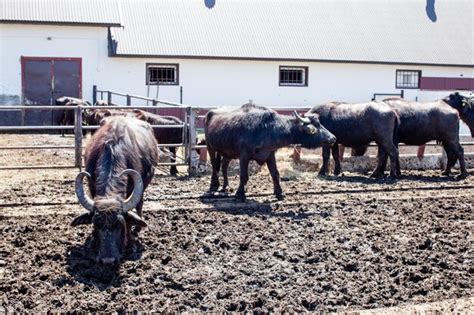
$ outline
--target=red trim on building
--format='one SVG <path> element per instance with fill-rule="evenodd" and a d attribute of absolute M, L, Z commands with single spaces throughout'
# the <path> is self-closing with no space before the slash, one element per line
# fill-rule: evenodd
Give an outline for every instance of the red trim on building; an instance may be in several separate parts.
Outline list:
<path fill-rule="evenodd" d="M 441 77 L 421 77 L 420 82 L 420 89 L 423 90 L 444 91 L 463 90 L 474 90 L 474 78 L 463 78 L 459 77 L 455 78 Z"/>

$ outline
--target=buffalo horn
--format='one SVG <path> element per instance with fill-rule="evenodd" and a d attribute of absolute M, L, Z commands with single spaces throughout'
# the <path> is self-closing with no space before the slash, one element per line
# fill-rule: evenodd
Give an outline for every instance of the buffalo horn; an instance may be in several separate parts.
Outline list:
<path fill-rule="evenodd" d="M 83 207 L 92 212 L 93 210 L 94 203 L 92 199 L 88 196 L 85 194 L 84 189 L 83 178 L 86 177 L 90 178 L 92 176 L 87 172 L 82 172 L 77 175 L 75 182 L 75 189 L 76 195 L 79 201 Z"/>
<path fill-rule="evenodd" d="M 311 123 L 310 119 L 306 117 L 304 117 L 304 118 L 299 115 L 296 110 L 293 113 L 296 118 L 300 121 L 305 124 L 307 124 Z"/>
<path fill-rule="evenodd" d="M 140 201 L 142 197 L 143 189 L 143 182 L 140 174 L 136 171 L 132 169 L 125 169 L 119 176 L 129 175 L 132 178 L 133 182 L 133 191 L 129 198 L 125 200 L 123 206 L 123 210 L 126 212 L 136 207 L 137 205 Z"/>

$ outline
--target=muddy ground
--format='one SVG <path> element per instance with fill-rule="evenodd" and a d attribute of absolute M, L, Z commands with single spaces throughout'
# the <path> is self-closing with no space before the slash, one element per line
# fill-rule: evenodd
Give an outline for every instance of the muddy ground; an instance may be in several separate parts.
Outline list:
<path fill-rule="evenodd" d="M 71 228 L 68 223 L 83 211 L 75 200 L 73 182 L 77 169 L 64 170 L 0 171 L 0 310 L 23 311 L 71 310 L 78 311 L 121 311 L 144 310 L 169 311 L 347 311 L 409 305 L 465 298 L 472 302 L 474 267 L 473 225 L 474 175 L 463 181 L 442 177 L 439 171 L 409 171 L 397 182 L 367 179 L 367 174 L 345 173 L 345 176 L 320 179 L 313 174 L 282 170 L 282 186 L 288 198 L 280 203 L 272 194 L 271 180 L 266 170 L 249 178 L 247 203 L 236 203 L 228 197 L 200 198 L 209 186 L 209 175 L 194 178 L 157 175 L 146 193 L 144 217 L 148 223 L 135 249 L 130 251 L 118 271 L 95 266 L 92 252 L 88 249 L 91 226 Z M 31 158 L 23 157 L 27 162 L 50 161 L 65 152 L 31 153 Z M 0 162 L 7 163 L 15 158 L 2 153 Z M 238 176 L 232 175 L 231 186 L 237 188 Z M 437 310 L 450 312 L 452 301 L 449 307 L 437 306 Z"/>

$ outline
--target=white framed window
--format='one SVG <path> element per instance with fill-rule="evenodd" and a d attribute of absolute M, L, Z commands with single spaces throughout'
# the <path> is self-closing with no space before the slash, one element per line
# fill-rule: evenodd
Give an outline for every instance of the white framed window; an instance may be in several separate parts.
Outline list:
<path fill-rule="evenodd" d="M 179 85 L 179 64 L 156 64 L 146 63 L 146 81 L 147 85 Z"/>
<path fill-rule="evenodd" d="M 308 67 L 281 66 L 279 68 L 279 86 L 308 86 Z"/>
<path fill-rule="evenodd" d="M 420 85 L 421 71 L 417 70 L 396 70 L 396 88 L 417 89 L 418 89 Z"/>

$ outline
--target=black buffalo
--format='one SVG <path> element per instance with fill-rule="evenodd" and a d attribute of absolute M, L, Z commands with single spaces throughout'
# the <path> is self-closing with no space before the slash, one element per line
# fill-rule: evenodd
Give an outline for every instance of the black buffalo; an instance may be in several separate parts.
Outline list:
<path fill-rule="evenodd" d="M 216 192 L 219 186 L 218 174 L 220 169 L 221 160 L 223 159 L 224 190 L 227 185 L 227 170 L 228 162 L 232 159 L 239 159 L 240 165 L 240 183 L 236 195 L 236 200 L 245 201 L 245 186 L 248 180 L 248 165 L 251 159 L 262 165 L 266 163 L 272 177 L 274 188 L 274 193 L 279 200 L 283 199 L 284 195 L 281 188 L 275 155 L 277 149 L 293 144 L 300 144 L 306 148 L 315 148 L 323 144 L 333 144 L 337 139 L 321 125 L 316 114 L 302 119 L 296 112 L 294 117 L 280 115 L 273 110 L 247 103 L 240 108 L 222 108 L 209 111 L 205 119 L 205 129 L 206 143 L 212 166 L 212 174 L 210 192 Z"/>
<path fill-rule="evenodd" d="M 85 165 L 86 171 L 79 174 L 76 179 L 76 194 L 80 202 L 88 211 L 74 219 L 71 224 L 75 226 L 82 224 L 93 224 L 94 228 L 93 234 L 94 244 L 98 251 L 97 260 L 105 264 L 114 264 L 119 262 L 131 237 L 131 227 L 135 226 L 135 233 L 147 225 L 142 218 L 143 192 L 151 181 L 154 173 L 154 168 L 158 160 L 157 144 L 149 124 L 132 117 L 117 116 L 108 118 L 105 122 L 93 136 L 86 147 L 85 158 Z M 90 197 L 85 194 L 83 184 L 84 177 L 88 177 Z M 136 207 L 137 213 L 131 210 Z"/>
<path fill-rule="evenodd" d="M 397 134 L 397 143 L 403 143 L 409 145 L 423 145 L 428 142 L 434 140 L 440 141 L 447 155 L 448 159 L 443 175 L 449 175 L 454 164 L 459 160 L 461 171 L 459 178 L 465 178 L 467 174 L 464 157 L 464 151 L 459 142 L 459 131 L 460 115 L 457 110 L 442 100 L 431 102 L 411 102 L 400 99 L 387 99 L 383 101 L 396 111 L 400 119 L 400 124 Z M 397 171 L 400 175 L 400 167 L 398 162 Z"/>
<path fill-rule="evenodd" d="M 75 114 L 74 110 L 56 110 L 54 116 L 54 120 L 58 125 L 71 126 L 75 125 Z M 88 101 L 81 99 L 67 96 L 63 96 L 55 99 L 55 104 L 59 106 L 76 106 L 80 105 L 85 106 L 92 106 Z M 83 121 L 86 116 L 85 111 L 83 111 Z M 64 136 L 65 130 L 61 130 L 62 135 Z"/>
<path fill-rule="evenodd" d="M 183 143 L 183 128 L 154 128 L 154 134 L 156 139 L 159 144 L 179 144 Z M 162 116 L 144 111 L 138 110 L 134 110 L 137 118 L 147 122 L 152 125 L 172 125 L 181 126 L 184 124 L 183 121 L 176 117 L 172 116 Z M 171 154 L 170 159 L 171 163 L 175 163 L 176 159 L 176 146 L 171 146 L 168 148 Z M 170 165 L 170 175 L 177 175 L 178 171 L 176 165 Z"/>
<path fill-rule="evenodd" d="M 371 177 L 379 177 L 383 176 L 385 169 L 383 162 L 386 157 L 390 155 L 391 165 L 390 177 L 397 178 L 396 168 L 398 157 L 398 151 L 394 137 L 399 124 L 399 120 L 396 113 L 385 103 L 378 102 L 374 102 L 354 104 L 334 102 L 315 106 L 306 115 L 318 114 L 321 124 L 327 128 L 330 132 L 336 136 L 337 141 L 332 147 L 328 146 L 323 146 L 323 164 L 320 171 L 320 175 L 327 175 L 328 171 L 330 152 L 331 150 L 335 163 L 335 168 L 334 172 L 337 176 L 341 171 L 338 144 L 359 149 L 367 145 L 374 140 L 378 146 L 378 163 L 376 168 L 371 175 Z"/>
<path fill-rule="evenodd" d="M 451 94 L 442 100 L 452 107 L 458 111 L 461 119 L 469 128 L 471 133 L 471 136 L 474 137 L 474 96 L 468 96 L 462 95 L 458 92 Z"/>

